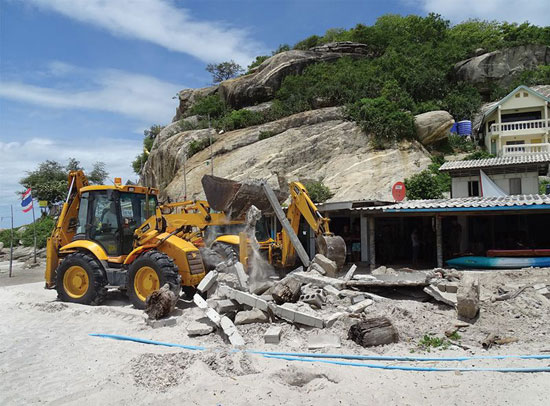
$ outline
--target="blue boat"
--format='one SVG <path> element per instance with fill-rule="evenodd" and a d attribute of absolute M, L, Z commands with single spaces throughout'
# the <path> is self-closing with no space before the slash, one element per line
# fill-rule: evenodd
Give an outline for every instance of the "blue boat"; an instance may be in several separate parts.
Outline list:
<path fill-rule="evenodd" d="M 456 258 L 446 261 L 447 265 L 457 268 L 481 268 L 506 269 L 532 267 L 550 267 L 550 257 L 494 257 L 472 256 L 465 256 Z"/>

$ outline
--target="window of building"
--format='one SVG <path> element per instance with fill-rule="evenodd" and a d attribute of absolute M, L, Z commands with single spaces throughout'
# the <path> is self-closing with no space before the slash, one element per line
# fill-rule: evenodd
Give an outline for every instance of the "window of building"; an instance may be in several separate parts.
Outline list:
<path fill-rule="evenodd" d="M 518 92 L 518 93 L 515 94 L 515 97 L 518 98 L 522 95 Z"/>
<path fill-rule="evenodd" d="M 528 93 L 527 92 L 523 92 L 523 97 L 528 97 Z"/>
<path fill-rule="evenodd" d="M 510 195 L 517 195 L 522 194 L 521 182 L 521 178 L 510 178 L 509 181 L 509 187 Z"/>
<path fill-rule="evenodd" d="M 479 191 L 479 181 L 468 181 L 468 196 L 471 197 L 476 196 L 480 196 Z"/>

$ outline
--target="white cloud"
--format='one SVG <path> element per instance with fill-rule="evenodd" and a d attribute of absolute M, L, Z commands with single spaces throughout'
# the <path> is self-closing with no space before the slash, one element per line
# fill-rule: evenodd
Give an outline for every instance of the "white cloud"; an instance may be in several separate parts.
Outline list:
<path fill-rule="evenodd" d="M 176 108 L 176 103 L 172 98 L 182 86 L 160 80 L 154 77 L 110 69 L 106 70 L 90 71 L 60 62 L 49 63 L 48 71 L 54 76 L 59 76 L 63 88 L 37 86 L 17 81 L 2 82 L 0 89 L 0 97 L 46 107 L 61 109 L 88 109 L 112 112 L 153 122 L 168 122 Z M 85 88 L 69 89 L 63 80 L 64 74 L 78 72 L 80 79 L 78 83 Z"/>
<path fill-rule="evenodd" d="M 219 21 L 199 21 L 193 18 L 187 9 L 176 7 L 175 2 L 167 0 L 29 0 L 34 4 L 44 9 L 51 10 L 81 22 L 91 24 L 104 29 L 115 35 L 139 39 L 156 44 L 173 51 L 186 53 L 206 62 L 219 62 L 232 59 L 244 66 L 252 60 L 259 48 L 258 43 L 252 40 L 246 30 L 236 28 Z"/>
<path fill-rule="evenodd" d="M 420 0 L 421 5 L 425 12 L 434 12 L 439 14 L 455 23 L 474 18 L 491 21 L 495 20 L 502 21 L 522 23 L 528 21 L 533 24 L 544 26 L 550 24 L 550 0 L 463 0 L 459 1 L 455 0 Z"/>
<path fill-rule="evenodd" d="M 36 169 L 37 163 L 52 159 L 65 165 L 70 157 L 76 158 L 84 168 L 90 170 L 93 164 L 98 161 L 105 162 L 110 180 L 116 176 L 122 177 L 124 182 L 129 179 L 135 181 L 137 177 L 133 172 L 130 166 L 132 160 L 141 150 L 141 139 L 137 137 L 133 140 L 112 138 L 99 138 L 83 140 L 76 137 L 67 139 L 33 138 L 23 142 L 0 142 L 0 174 L 0 207 L 14 203 L 14 209 L 18 202 L 18 198 L 15 193 L 22 189 L 18 182 L 28 171 Z"/>

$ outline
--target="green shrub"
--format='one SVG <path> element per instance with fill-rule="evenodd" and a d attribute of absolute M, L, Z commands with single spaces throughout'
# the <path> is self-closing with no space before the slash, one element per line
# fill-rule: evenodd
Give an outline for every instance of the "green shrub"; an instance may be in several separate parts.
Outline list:
<path fill-rule="evenodd" d="M 277 133 L 273 131 L 262 131 L 259 133 L 258 140 L 261 140 L 273 137 L 273 136 L 277 135 Z"/>
<path fill-rule="evenodd" d="M 224 130 L 225 131 L 231 131 L 236 129 L 243 128 L 264 123 L 266 119 L 263 113 L 242 109 L 240 110 L 234 110 L 222 117 L 220 119 L 216 124 L 216 127 Z"/>
<path fill-rule="evenodd" d="M 9 248 L 11 241 L 11 229 L 5 229 L 0 231 L 0 240 L 4 245 L 4 249 Z M 17 237 L 15 234 L 15 229 L 14 231 L 14 245 L 16 245 Z"/>
<path fill-rule="evenodd" d="M 247 71 L 246 74 L 250 74 L 252 69 L 260 65 L 266 60 L 270 57 L 266 55 L 260 55 L 262 56 L 257 56 L 255 60 L 247 67 Z"/>
<path fill-rule="evenodd" d="M 547 185 L 549 185 L 550 184 L 550 180 L 545 179 L 541 181 L 540 180 L 539 187 L 539 194 L 543 195 L 546 194 L 547 194 L 546 189 Z"/>
<path fill-rule="evenodd" d="M 321 37 L 317 35 L 313 35 L 301 41 L 300 41 L 294 45 L 293 49 L 298 50 L 308 50 L 313 47 L 320 45 L 322 37 Z"/>
<path fill-rule="evenodd" d="M 416 132 L 414 124 L 414 117 L 410 112 L 402 111 L 396 103 L 381 97 L 373 99 L 364 98 L 348 107 L 348 111 L 351 118 L 358 122 L 367 134 L 371 134 L 378 139 L 391 141 L 414 137 Z"/>
<path fill-rule="evenodd" d="M 425 334 L 421 340 L 419 341 L 417 345 L 420 350 L 424 350 L 430 352 L 432 348 L 446 349 L 450 346 L 451 342 L 445 338 L 441 338 L 430 334 Z"/>
<path fill-rule="evenodd" d="M 195 102 L 189 111 L 191 115 L 198 115 L 202 117 L 210 117 L 211 119 L 215 119 L 220 117 L 226 113 L 227 107 L 224 101 L 221 97 L 216 94 L 214 94 L 201 98 Z"/>
<path fill-rule="evenodd" d="M 455 134 L 451 134 L 448 138 L 448 142 L 454 152 L 456 153 L 473 152 L 476 148 L 476 144 L 470 140 L 466 137 Z"/>
<path fill-rule="evenodd" d="M 334 193 L 325 185 L 320 181 L 311 181 L 303 183 L 308 192 L 309 196 L 313 202 L 318 203 L 322 203 L 334 196 Z"/>
<path fill-rule="evenodd" d="M 443 198 L 443 192 L 446 191 L 445 187 L 442 183 L 440 178 L 430 170 L 427 169 L 406 179 L 405 178 L 406 195 L 409 200 L 430 199 L 439 199 Z"/>
<path fill-rule="evenodd" d="M 42 248 L 46 247 L 47 239 L 51 234 L 55 226 L 55 221 L 52 217 L 46 216 L 36 220 L 36 228 L 37 248 Z M 34 242 L 34 224 L 27 225 L 25 230 L 20 238 L 24 246 L 33 246 Z"/>
<path fill-rule="evenodd" d="M 203 138 L 203 139 L 191 141 L 188 148 L 188 158 L 203 150 L 209 146 L 210 142 L 209 138 Z"/>

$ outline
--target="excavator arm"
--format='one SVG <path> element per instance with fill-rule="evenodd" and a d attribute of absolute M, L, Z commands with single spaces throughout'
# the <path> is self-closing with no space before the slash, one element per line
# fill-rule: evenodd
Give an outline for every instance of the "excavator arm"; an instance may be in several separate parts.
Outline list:
<path fill-rule="evenodd" d="M 59 264 L 59 249 L 70 242 L 74 236 L 76 229 L 76 221 L 80 200 L 79 193 L 80 189 L 88 185 L 88 181 L 82 170 L 71 171 L 68 176 L 68 180 L 69 190 L 65 202 L 64 202 L 55 227 L 47 241 L 47 247 L 46 251 L 47 255 L 45 276 L 46 284 L 46 288 L 50 289 L 55 287 L 55 271 Z"/>
<path fill-rule="evenodd" d="M 346 245 L 342 238 L 333 234 L 330 230 L 329 225 L 330 219 L 322 216 L 314 203 L 309 196 L 306 188 L 299 182 L 292 182 L 290 185 L 290 192 L 291 202 L 287 211 L 287 218 L 294 232 L 298 235 L 300 220 L 302 216 L 312 229 L 316 236 L 317 251 L 335 261 L 339 267 L 344 265 L 346 254 Z M 287 266 L 292 265 L 295 261 L 296 252 L 294 247 L 287 232 L 283 228 L 282 235 L 282 254 L 281 261 L 283 266 Z"/>

